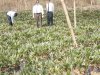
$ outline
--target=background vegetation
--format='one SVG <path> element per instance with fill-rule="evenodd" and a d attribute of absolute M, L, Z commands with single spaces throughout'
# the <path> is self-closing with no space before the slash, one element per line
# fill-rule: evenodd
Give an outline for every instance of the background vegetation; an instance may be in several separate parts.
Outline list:
<path fill-rule="evenodd" d="M 31 10 L 33 5 L 34 5 L 36 0 L 0 0 L 0 11 L 4 11 L 13 10 L 19 10 L 17 11 L 26 10 Z M 76 3 L 77 7 L 81 7 L 79 6 L 83 7 L 86 6 L 90 6 L 91 4 L 94 5 L 100 5 L 100 0 L 76 0 Z M 73 8 L 73 0 L 65 0 L 67 7 L 71 8 L 72 6 Z M 61 6 L 60 0 L 51 0 L 55 3 L 55 7 L 57 7 L 57 8 Z M 40 3 L 44 5 L 45 7 L 44 3 L 45 5 L 46 0 L 40 0 Z"/>

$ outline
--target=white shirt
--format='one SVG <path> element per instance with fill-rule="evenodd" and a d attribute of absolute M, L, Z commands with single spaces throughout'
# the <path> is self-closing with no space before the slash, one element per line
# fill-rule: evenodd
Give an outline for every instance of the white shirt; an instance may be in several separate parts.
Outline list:
<path fill-rule="evenodd" d="M 46 4 L 46 9 L 47 11 L 54 12 L 54 4 L 51 2 L 50 2 Z"/>
<path fill-rule="evenodd" d="M 37 4 L 33 6 L 33 11 L 32 9 L 33 13 L 33 17 L 35 13 L 42 13 L 43 16 L 44 13 L 43 6 L 39 4 Z"/>
<path fill-rule="evenodd" d="M 7 15 L 11 17 L 11 20 L 13 24 L 14 22 L 14 16 L 16 12 L 14 11 L 9 11 L 8 10 Z"/>

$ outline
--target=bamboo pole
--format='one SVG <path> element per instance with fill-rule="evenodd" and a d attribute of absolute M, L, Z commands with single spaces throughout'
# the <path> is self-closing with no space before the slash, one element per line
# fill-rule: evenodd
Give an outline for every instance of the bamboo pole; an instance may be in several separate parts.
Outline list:
<path fill-rule="evenodd" d="M 76 0 L 74 0 L 73 4 L 74 6 L 74 28 L 76 28 L 76 22 L 77 24 L 76 17 Z"/>
<path fill-rule="evenodd" d="M 66 6 L 64 0 L 61 0 L 61 3 L 63 7 L 65 13 L 67 24 L 68 22 L 68 26 L 71 32 L 73 43 L 74 41 L 74 46 L 77 47 L 78 47 L 78 44 L 77 44 L 75 36 L 72 25 L 71 24 L 70 18 L 69 17 L 68 12 L 66 8 Z"/>

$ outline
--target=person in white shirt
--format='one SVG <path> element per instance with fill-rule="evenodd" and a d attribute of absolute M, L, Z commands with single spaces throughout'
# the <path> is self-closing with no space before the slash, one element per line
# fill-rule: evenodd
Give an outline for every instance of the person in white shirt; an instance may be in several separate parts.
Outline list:
<path fill-rule="evenodd" d="M 8 11 L 7 14 L 9 25 L 13 26 L 14 21 L 14 17 L 18 16 L 16 15 L 18 14 L 14 11 Z"/>
<path fill-rule="evenodd" d="M 33 7 L 33 11 L 32 9 L 33 13 L 33 18 L 35 18 L 37 24 L 37 28 L 38 27 L 42 26 L 42 20 L 44 13 L 43 7 L 39 2 L 39 0 L 37 0 L 35 5 Z"/>
<path fill-rule="evenodd" d="M 50 1 L 52 0 L 47 0 L 46 6 L 47 16 L 47 24 L 49 25 L 53 25 L 53 20 L 54 8 L 54 4 Z"/>

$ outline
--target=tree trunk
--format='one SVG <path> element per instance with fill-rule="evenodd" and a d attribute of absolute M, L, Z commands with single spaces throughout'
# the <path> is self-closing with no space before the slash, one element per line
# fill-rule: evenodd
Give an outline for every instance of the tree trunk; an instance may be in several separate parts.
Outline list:
<path fill-rule="evenodd" d="M 25 10 L 27 10 L 27 4 L 26 0 L 24 0 Z"/>
<path fill-rule="evenodd" d="M 76 22 L 77 24 L 76 17 L 76 0 L 74 0 L 73 5 L 74 3 L 74 28 L 76 28 Z"/>

